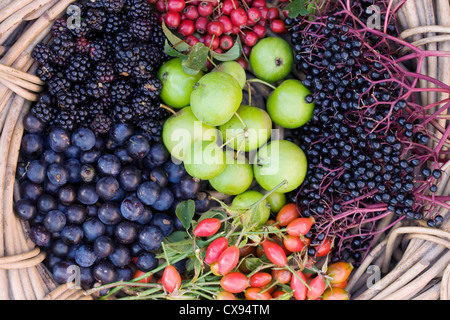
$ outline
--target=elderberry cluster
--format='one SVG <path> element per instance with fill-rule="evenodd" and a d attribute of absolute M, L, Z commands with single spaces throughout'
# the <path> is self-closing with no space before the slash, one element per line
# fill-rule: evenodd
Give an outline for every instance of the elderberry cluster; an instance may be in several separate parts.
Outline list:
<path fill-rule="evenodd" d="M 288 19 L 297 69 L 306 75 L 303 83 L 312 93 L 305 98 L 307 103 L 315 102 L 314 117 L 305 125 L 292 131 L 292 137 L 305 152 L 308 162 L 308 172 L 302 185 L 295 193 L 294 197 L 306 216 L 315 216 L 316 228 L 309 236 L 316 244 L 327 235 L 336 236 L 335 244 L 338 248 L 335 259 L 354 259 L 358 264 L 370 247 L 370 241 L 376 233 L 376 221 L 388 214 L 394 214 L 398 218 L 424 219 L 425 215 L 421 199 L 417 197 L 418 190 L 436 192 L 436 181 L 441 177 L 441 171 L 427 160 L 432 160 L 426 147 L 430 140 L 428 133 L 418 122 L 411 120 L 408 101 L 402 98 L 405 92 L 404 87 L 396 81 L 388 62 L 375 55 L 370 46 L 380 43 L 377 49 L 382 54 L 389 55 L 388 46 L 379 36 L 358 32 L 353 19 L 343 19 L 344 15 L 330 14 L 312 22 L 302 18 Z M 359 1 L 354 8 L 363 21 L 368 17 L 367 7 L 372 1 Z M 442 222 L 442 216 L 436 215 L 428 220 L 429 226 L 435 226 Z M 395 35 L 395 26 L 389 24 L 388 31 Z"/>
<path fill-rule="evenodd" d="M 165 38 L 157 16 L 148 2 L 144 0 L 97 0 L 84 2 L 80 1 L 74 3 L 80 10 L 72 10 L 70 14 L 79 16 L 56 19 L 52 28 L 52 40 L 48 43 L 37 44 L 33 52 L 33 57 L 39 64 L 36 73 L 47 85 L 47 89 L 38 102 L 31 108 L 31 112 L 42 121 L 52 126 L 57 126 L 70 130 L 80 126 L 90 126 L 96 133 L 105 134 L 113 122 L 124 122 L 132 124 L 144 130 L 149 138 L 160 139 L 161 129 L 160 121 L 168 116 L 168 112 L 160 107 L 160 103 L 158 98 L 162 85 L 156 75 L 160 66 L 167 58 L 164 52 L 164 44 Z M 78 20 L 79 24 L 69 23 Z"/>

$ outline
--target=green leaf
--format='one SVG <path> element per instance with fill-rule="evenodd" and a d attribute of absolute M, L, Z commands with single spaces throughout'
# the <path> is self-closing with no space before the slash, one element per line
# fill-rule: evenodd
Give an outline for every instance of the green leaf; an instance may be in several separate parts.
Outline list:
<path fill-rule="evenodd" d="M 183 231 L 176 231 L 174 232 L 168 236 L 167 236 L 165 240 L 168 242 L 172 243 L 176 243 L 181 242 L 181 241 L 190 239 L 190 238 L 187 232 Z"/>
<path fill-rule="evenodd" d="M 188 74 L 192 75 L 196 75 L 200 70 L 204 70 L 206 67 L 207 58 L 209 53 L 209 49 L 202 43 L 198 42 L 192 48 L 187 59 L 183 61 L 182 66 L 184 71 Z"/>
<path fill-rule="evenodd" d="M 194 200 L 186 200 L 188 201 L 183 201 L 178 204 L 176 208 L 176 215 L 180 220 L 180 221 L 187 231 L 190 227 L 193 216 L 194 218 L 195 210 L 195 204 Z"/>
<path fill-rule="evenodd" d="M 165 45 L 164 50 L 166 54 L 172 57 L 178 57 L 182 59 L 182 60 L 186 60 L 187 59 L 188 55 L 182 53 L 176 50 L 168 43 L 167 38 L 165 41 Z"/>
<path fill-rule="evenodd" d="M 304 16 L 313 12 L 315 7 L 314 4 L 311 8 L 310 4 L 312 4 L 312 0 L 292 0 L 284 9 L 289 11 L 288 16 L 290 18 L 294 18 L 300 15 Z"/>
<path fill-rule="evenodd" d="M 189 51 L 191 47 L 185 42 L 181 39 L 172 33 L 167 27 L 163 21 L 162 26 L 162 28 L 165 35 L 168 40 L 173 46 L 177 51 L 182 52 Z"/>
<path fill-rule="evenodd" d="M 220 53 L 213 52 L 213 58 L 219 61 L 230 61 L 238 59 L 241 55 L 241 49 L 240 40 L 238 36 L 233 46 L 227 52 L 219 54 Z"/>

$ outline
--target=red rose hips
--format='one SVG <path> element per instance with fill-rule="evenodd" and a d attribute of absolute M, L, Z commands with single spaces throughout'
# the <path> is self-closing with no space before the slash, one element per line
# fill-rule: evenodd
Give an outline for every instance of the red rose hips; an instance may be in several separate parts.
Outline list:
<path fill-rule="evenodd" d="M 186 4 L 185 0 L 169 0 L 167 3 L 167 10 L 169 11 L 180 12 L 185 8 Z"/>
<path fill-rule="evenodd" d="M 188 5 L 184 10 L 185 17 L 188 19 L 192 20 L 196 20 L 199 16 L 198 9 L 197 11 L 197 6 L 192 5 Z"/>
<path fill-rule="evenodd" d="M 253 25 L 257 23 L 261 18 L 261 14 L 259 10 L 259 9 L 253 7 L 249 9 L 248 9 L 247 13 L 248 19 L 248 23 L 251 25 Z"/>
<path fill-rule="evenodd" d="M 268 14 L 267 18 L 270 20 L 276 19 L 279 18 L 279 12 L 277 8 L 273 7 L 269 8 L 268 9 Z"/>
<path fill-rule="evenodd" d="M 229 35 L 222 35 L 219 40 L 219 47 L 224 50 L 228 50 L 232 47 L 234 42 L 232 37 Z"/>
<path fill-rule="evenodd" d="M 212 14 L 212 13 L 214 9 L 213 5 L 209 2 L 203 1 L 198 6 L 198 12 L 200 16 L 206 17 Z"/>
<path fill-rule="evenodd" d="M 199 39 L 193 35 L 190 35 L 185 38 L 185 42 L 190 46 L 192 47 L 193 46 L 198 42 L 199 42 Z"/>
<path fill-rule="evenodd" d="M 267 29 L 263 26 L 258 24 L 254 26 L 253 27 L 252 31 L 257 35 L 259 39 L 261 39 L 265 36 L 266 30 Z"/>
<path fill-rule="evenodd" d="M 230 17 L 232 22 L 235 26 L 242 27 L 246 25 L 247 25 L 248 19 L 247 15 L 244 9 L 242 8 L 238 8 L 231 11 Z"/>
<path fill-rule="evenodd" d="M 210 48 L 213 49 L 213 50 L 218 48 L 220 42 L 219 37 L 210 34 L 206 34 L 204 40 L 204 42 L 205 46 Z"/>
<path fill-rule="evenodd" d="M 185 37 L 186 37 L 193 34 L 195 31 L 195 25 L 194 21 L 187 19 L 181 22 L 178 28 L 178 32 Z"/>
<path fill-rule="evenodd" d="M 199 17 L 195 22 L 195 27 L 196 31 L 200 34 L 205 34 L 207 30 L 207 26 L 209 22 L 209 20 L 205 17 Z"/>
<path fill-rule="evenodd" d="M 233 25 L 229 17 L 225 15 L 223 15 L 219 17 L 218 20 L 219 21 L 222 23 L 223 27 L 223 32 L 224 34 L 228 34 L 232 32 Z"/>
<path fill-rule="evenodd" d="M 160 12 L 166 12 L 167 10 L 166 5 L 164 0 L 158 0 L 156 3 L 156 10 Z"/>
<path fill-rule="evenodd" d="M 266 6 L 266 0 L 253 0 L 252 5 L 253 7 L 260 8 L 266 8 L 267 4 Z"/>
<path fill-rule="evenodd" d="M 286 32 L 286 27 L 284 21 L 280 19 L 275 19 L 271 21 L 270 26 L 271 30 L 275 33 L 282 33 Z"/>
<path fill-rule="evenodd" d="M 250 47 L 253 47 L 256 43 L 258 41 L 258 37 L 256 33 L 252 31 L 250 31 L 246 33 L 244 37 L 244 44 Z"/>
<path fill-rule="evenodd" d="M 222 5 L 222 12 L 226 15 L 230 15 L 232 11 L 232 10 L 236 9 L 240 7 L 237 0 L 225 0 Z"/>
<path fill-rule="evenodd" d="M 165 24 L 170 28 L 176 28 L 180 25 L 181 21 L 181 17 L 180 13 L 171 11 L 168 11 L 165 17 Z"/>
<path fill-rule="evenodd" d="M 207 32 L 212 35 L 214 35 L 218 37 L 222 35 L 224 27 L 222 23 L 222 22 L 216 20 L 208 23 L 207 28 Z"/>

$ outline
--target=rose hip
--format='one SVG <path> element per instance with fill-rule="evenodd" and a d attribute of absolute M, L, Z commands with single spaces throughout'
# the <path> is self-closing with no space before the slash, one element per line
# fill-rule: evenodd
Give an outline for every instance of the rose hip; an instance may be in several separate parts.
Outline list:
<path fill-rule="evenodd" d="M 207 32 L 212 35 L 214 35 L 218 37 L 222 35 L 224 27 L 222 23 L 222 22 L 216 20 L 208 23 L 207 28 Z"/>
<path fill-rule="evenodd" d="M 195 25 L 194 21 L 187 19 L 181 22 L 178 28 L 178 32 L 185 37 L 192 35 L 195 31 Z"/>
<path fill-rule="evenodd" d="M 253 27 L 252 31 L 257 35 L 259 39 L 261 39 L 265 36 L 266 30 L 266 28 L 265 27 L 258 24 L 254 26 Z"/>
<path fill-rule="evenodd" d="M 197 237 L 205 237 L 213 235 L 220 229 L 221 225 L 221 223 L 219 219 L 215 218 L 206 218 L 202 220 L 198 223 L 198 224 L 193 231 L 193 234 Z"/>
<path fill-rule="evenodd" d="M 223 33 L 225 34 L 229 34 L 232 32 L 233 26 L 233 25 L 229 17 L 225 15 L 221 15 L 217 20 L 221 22 L 223 26 Z"/>
<path fill-rule="evenodd" d="M 199 17 L 195 22 L 195 28 L 198 33 L 202 35 L 206 33 L 207 29 L 207 24 L 208 26 L 209 20 L 205 17 Z"/>
<path fill-rule="evenodd" d="M 275 19 L 271 21 L 270 26 L 271 30 L 275 33 L 285 33 L 286 31 L 286 27 L 284 21 L 280 19 Z"/>
<path fill-rule="evenodd" d="M 261 14 L 258 8 L 253 7 L 249 9 L 248 9 L 247 13 L 248 19 L 248 23 L 251 25 L 253 25 L 257 23 L 261 18 Z"/>
<path fill-rule="evenodd" d="M 234 43 L 233 38 L 229 35 L 222 35 L 219 39 L 219 47 L 224 50 L 230 50 Z"/>
<path fill-rule="evenodd" d="M 192 20 L 196 20 L 199 16 L 198 9 L 197 11 L 197 6 L 191 5 L 187 5 L 184 11 L 184 13 L 186 18 Z"/>
<path fill-rule="evenodd" d="M 258 41 L 258 37 L 256 33 L 252 31 L 250 31 L 246 33 L 244 37 L 244 44 L 250 47 L 253 47 L 256 43 Z"/>
<path fill-rule="evenodd" d="M 223 237 L 220 237 L 212 242 L 208 245 L 204 261 L 205 261 L 205 263 L 209 264 L 213 263 L 217 261 L 220 255 L 228 246 L 228 242 L 227 238 Z"/>
<path fill-rule="evenodd" d="M 186 6 L 186 2 L 183 0 L 169 0 L 167 3 L 167 11 L 181 12 L 185 7 Z"/>
<path fill-rule="evenodd" d="M 198 6 L 198 12 L 200 16 L 206 17 L 212 14 L 212 13 L 214 9 L 213 5 L 209 2 L 205 1 L 202 1 Z"/>
<path fill-rule="evenodd" d="M 176 28 L 180 25 L 181 21 L 181 17 L 180 13 L 176 12 L 168 11 L 165 17 L 165 24 L 170 28 Z"/>
<path fill-rule="evenodd" d="M 190 35 L 185 38 L 185 42 L 190 46 L 192 47 L 193 46 L 197 43 L 199 42 L 199 40 L 196 36 L 192 35 Z"/>
<path fill-rule="evenodd" d="M 219 48 L 220 41 L 219 38 L 214 35 L 208 34 L 206 34 L 204 40 L 204 45 L 214 50 L 215 49 Z"/>
<path fill-rule="evenodd" d="M 235 26 L 242 27 L 246 25 L 247 25 L 248 19 L 247 15 L 244 9 L 242 8 L 238 8 L 231 11 L 230 17 L 232 22 Z"/>

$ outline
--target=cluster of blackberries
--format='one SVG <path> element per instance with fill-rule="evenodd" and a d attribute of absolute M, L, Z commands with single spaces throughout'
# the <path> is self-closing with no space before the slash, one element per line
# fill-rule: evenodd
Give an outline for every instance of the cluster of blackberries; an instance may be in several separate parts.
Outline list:
<path fill-rule="evenodd" d="M 360 261 L 370 246 L 370 240 L 376 232 L 376 221 L 388 211 L 401 218 L 424 219 L 423 203 L 416 200 L 417 183 L 428 186 L 431 192 L 436 191 L 436 183 L 442 172 L 436 167 L 427 165 L 428 158 L 419 145 L 427 145 L 429 137 L 419 124 L 410 120 L 407 108 L 408 102 L 401 98 L 405 91 L 395 78 L 384 61 L 367 48 L 368 42 L 355 30 L 351 18 L 342 23 L 342 17 L 331 15 L 318 22 L 307 22 L 301 18 L 289 19 L 290 31 L 296 58 L 296 67 L 307 76 L 302 83 L 312 91 L 306 98 L 307 103 L 315 102 L 314 117 L 305 125 L 292 131 L 292 137 L 305 152 L 308 160 L 308 172 L 302 185 L 295 193 L 294 197 L 306 216 L 314 216 L 318 224 L 325 227 L 316 233 L 337 236 L 336 244 L 346 249 L 346 258 L 352 257 L 356 262 Z M 368 228 L 362 235 L 365 245 L 357 245 L 351 242 L 361 238 L 350 234 L 350 229 L 358 225 Z M 443 217 L 437 216 L 427 222 L 431 227 L 439 224 Z M 373 35 L 372 44 L 381 39 Z M 365 9 L 358 6 L 363 17 Z M 358 2 L 369 6 L 370 1 Z"/>
<path fill-rule="evenodd" d="M 39 65 L 36 73 L 47 85 L 47 90 L 31 110 L 33 114 L 45 123 L 71 130 L 80 126 L 89 126 L 97 133 L 106 133 L 113 122 L 127 122 L 141 128 L 150 128 L 146 136 L 159 138 L 161 131 L 161 120 L 168 116 L 168 112 L 160 107 L 159 95 L 162 85 L 156 75 L 161 64 L 168 58 L 164 52 L 165 37 L 157 15 L 146 0 L 97 0 L 84 3 L 80 1 L 71 5 L 80 8 L 69 12 L 73 16 L 57 19 L 52 27 L 52 38 L 49 44 L 37 44 L 32 55 Z"/>
<path fill-rule="evenodd" d="M 65 283 L 72 274 L 70 266 L 79 266 L 82 287 L 91 287 L 96 281 L 103 284 L 121 280 L 130 280 L 138 269 L 144 273 L 153 269 L 158 265 L 157 255 L 163 239 L 175 230 L 185 230 L 175 213 L 176 206 L 183 200 L 192 199 L 196 202 L 196 212 L 207 211 L 212 204 L 211 197 L 203 191 L 206 184 L 187 175 L 183 165 L 172 161 L 168 152 L 162 143 L 152 142 L 127 123 L 114 123 L 108 134 L 96 135 L 90 128 L 80 127 L 71 132 L 61 127 L 46 128 L 45 124 L 30 113 L 24 119 L 25 132 L 22 138 L 20 160 L 17 166 L 17 176 L 20 198 L 15 201 L 14 212 L 30 224 L 29 236 L 33 242 L 47 252 L 46 264 L 58 283 Z"/>

